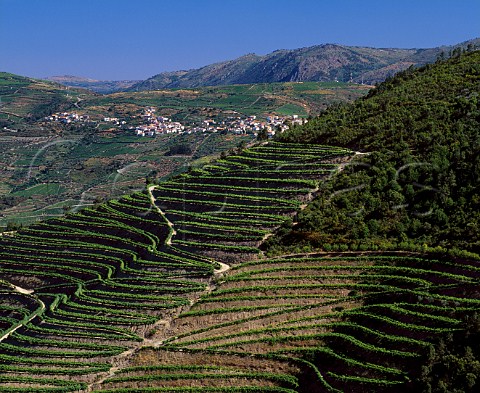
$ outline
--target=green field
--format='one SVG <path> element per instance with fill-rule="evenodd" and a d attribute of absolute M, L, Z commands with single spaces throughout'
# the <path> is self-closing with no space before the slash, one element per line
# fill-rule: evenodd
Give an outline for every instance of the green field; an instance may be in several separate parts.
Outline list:
<path fill-rule="evenodd" d="M 12 195 L 17 196 L 29 197 L 35 195 L 54 195 L 59 194 L 65 191 L 65 187 L 60 184 L 56 183 L 46 183 L 30 187 L 26 189 L 13 192 Z"/>
<path fill-rule="evenodd" d="M 279 115 L 284 115 L 288 116 L 297 115 L 304 117 L 308 114 L 307 113 L 304 108 L 298 105 L 288 103 L 290 104 L 285 104 L 280 107 L 276 109 L 276 113 L 281 114 Z"/>
<path fill-rule="evenodd" d="M 177 121 L 201 121 L 208 118 L 224 119 L 234 115 L 240 115 L 249 116 L 254 115 L 265 118 L 268 114 L 289 115 L 297 114 L 301 116 L 316 115 L 332 103 L 339 102 L 351 101 L 366 94 L 370 87 L 356 84 L 321 82 L 306 82 L 296 83 L 281 83 L 202 87 L 194 89 L 179 89 L 118 93 L 97 97 L 92 97 L 82 102 L 82 107 L 100 109 L 114 106 L 119 108 L 123 105 L 152 106 L 158 107 L 161 114 L 171 115 Z"/>

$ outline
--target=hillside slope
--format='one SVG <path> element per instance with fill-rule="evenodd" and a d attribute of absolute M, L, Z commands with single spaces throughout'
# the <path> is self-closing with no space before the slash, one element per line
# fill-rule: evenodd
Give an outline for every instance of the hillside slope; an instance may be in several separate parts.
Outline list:
<path fill-rule="evenodd" d="M 83 99 L 94 94 L 87 90 L 71 88 L 66 87 L 57 83 L 39 80 L 4 72 L 0 72 L 0 128 L 7 130 L 12 127 L 16 132 L 24 130 L 28 130 L 28 135 L 33 137 L 32 133 L 45 134 L 35 123 L 38 120 L 53 113 L 71 108 Z"/>
<path fill-rule="evenodd" d="M 351 150 L 315 145 L 270 142 L 254 146 L 122 198 L 4 235 L 0 240 L 0 392 L 105 392 L 113 393 L 156 392 L 369 393 L 373 392 L 436 391 L 445 386 L 471 393 L 478 391 L 478 319 L 480 266 L 476 260 L 453 261 L 442 256 L 399 253 L 350 253 L 293 255 L 272 259 L 261 258 L 258 247 L 279 225 L 284 225 L 312 196 L 318 186 L 351 159 Z M 447 370 L 442 369 L 444 358 L 448 358 Z"/>
<path fill-rule="evenodd" d="M 370 154 L 360 156 L 322 189 L 314 203 L 301 213 L 298 226 L 272 247 L 300 242 L 328 249 L 335 243 L 355 249 L 359 247 L 387 247 L 438 246 L 446 248 L 456 247 L 480 253 L 480 100 L 480 52 L 476 51 L 416 70 L 407 70 L 371 91 L 367 97 L 349 105 L 342 105 L 328 110 L 318 118 L 281 136 L 282 141 L 299 142 L 311 142 L 349 147 Z"/>
<path fill-rule="evenodd" d="M 442 52 L 448 53 L 457 47 L 463 48 L 480 44 L 480 39 L 474 39 L 456 46 L 425 49 L 407 49 L 354 47 L 332 44 L 327 44 L 291 50 L 278 50 L 263 56 L 248 54 L 233 60 L 212 64 L 198 69 L 160 73 L 142 82 L 133 85 L 129 90 L 135 91 L 168 88 L 189 88 L 201 86 L 210 86 L 236 84 L 309 81 L 335 81 L 346 82 L 351 81 L 372 84 L 382 81 L 387 77 L 407 68 L 412 65 L 417 66 L 433 62 Z"/>
<path fill-rule="evenodd" d="M 268 233 L 291 216 L 318 183 L 310 177 L 325 176 L 336 166 L 329 161 L 348 157 L 351 153 L 345 149 L 312 146 L 305 155 L 306 146 L 285 150 L 280 143 L 253 147 L 240 154 L 182 175 L 143 191 L 61 218 L 52 219 L 0 237 L 0 392 L 84 392 L 88 384 L 105 379 L 142 346 L 163 344 L 158 337 L 182 310 L 187 310 L 212 284 L 213 274 L 222 274 L 228 267 L 223 262 L 256 257 L 258 250 L 257 246 Z M 290 383 L 280 376 L 245 369 L 233 384 L 245 385 L 245 377 L 255 385 L 260 379 L 277 384 Z M 294 161 L 302 157 L 307 159 L 306 166 L 299 170 Z M 202 255 L 217 255 L 217 261 Z"/>

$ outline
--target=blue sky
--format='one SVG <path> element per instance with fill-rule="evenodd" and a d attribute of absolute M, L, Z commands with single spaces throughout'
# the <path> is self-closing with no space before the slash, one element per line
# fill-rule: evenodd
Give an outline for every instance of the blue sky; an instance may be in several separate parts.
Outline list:
<path fill-rule="evenodd" d="M 35 77 L 70 74 L 100 79 L 144 79 L 160 72 L 195 68 L 215 62 L 232 59 L 247 53 L 265 54 L 278 49 L 290 49 L 326 43 L 334 43 L 358 46 L 420 48 L 454 44 L 480 36 L 480 0 L 189 0 L 0 0 L 0 70 Z"/>

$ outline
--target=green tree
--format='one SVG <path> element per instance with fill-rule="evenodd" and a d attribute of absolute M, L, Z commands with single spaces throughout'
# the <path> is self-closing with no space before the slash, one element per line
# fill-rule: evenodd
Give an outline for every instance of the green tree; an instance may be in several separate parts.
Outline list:
<path fill-rule="evenodd" d="M 257 140 L 262 141 L 264 141 L 268 139 L 268 133 L 266 128 L 264 128 L 259 131 L 257 136 Z"/>

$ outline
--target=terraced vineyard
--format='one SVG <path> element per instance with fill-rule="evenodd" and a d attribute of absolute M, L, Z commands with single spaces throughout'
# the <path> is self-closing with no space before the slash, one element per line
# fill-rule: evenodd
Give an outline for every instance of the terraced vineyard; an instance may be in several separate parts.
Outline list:
<path fill-rule="evenodd" d="M 265 260 L 257 246 L 312 198 L 321 180 L 329 177 L 353 153 L 332 147 L 272 143 L 256 146 L 137 193 L 61 218 L 48 220 L 1 239 L 0 264 L 0 391 L 5 392 L 250 392 L 400 392 L 413 387 L 437 339 L 464 334 L 466 320 L 479 310 L 479 287 L 480 265 L 474 261 L 455 261 L 403 253 L 365 254 L 297 255 Z"/>
<path fill-rule="evenodd" d="M 252 261 L 236 265 L 219 284 L 216 290 L 204 296 L 188 311 L 183 313 L 165 330 L 161 346 L 143 349 L 136 354 L 129 368 L 122 370 L 106 380 L 97 391 L 106 392 L 174 391 L 179 386 L 197 386 L 191 390 L 182 387 L 177 391 L 348 392 L 403 392 L 410 388 L 416 391 L 414 382 L 421 374 L 422 366 L 431 355 L 436 340 L 450 336 L 464 335 L 465 320 L 472 317 L 480 305 L 479 291 L 480 263 L 464 261 L 451 261 L 398 253 L 365 255 L 350 253 L 327 255 L 297 255 L 283 258 Z M 243 375 L 242 383 L 235 380 L 237 374 Z M 195 379 L 195 385 L 185 381 Z"/>
<path fill-rule="evenodd" d="M 318 184 L 319 176 L 325 176 L 333 170 L 332 159 L 345 160 L 350 154 L 347 150 L 300 145 L 287 149 L 280 143 L 250 148 L 244 153 L 173 179 L 159 186 L 106 203 L 95 209 L 85 209 L 78 213 L 37 224 L 1 239 L 0 268 L 2 283 L 0 359 L 2 372 L 0 391 L 49 392 L 86 390 L 94 382 L 107 376 L 141 347 L 159 343 L 158 338 L 182 310 L 187 310 L 212 284 L 212 277 L 227 268 L 224 262 L 256 258 L 259 253 L 257 247 L 272 230 L 293 215 L 303 201 L 309 199 Z M 264 380 L 267 385 L 296 388 L 296 377 L 247 368 L 224 371 L 233 374 L 232 381 Z M 312 168 L 304 176 L 295 169 L 302 157 Z M 219 373 L 207 368 L 194 373 Z M 218 377 L 205 376 L 205 380 L 216 381 Z M 284 169 L 284 177 L 279 173 L 282 166 L 293 170 Z"/>
<path fill-rule="evenodd" d="M 1 306 L 3 331 L 0 346 L 2 376 L 0 382 L 0 391 L 77 391 L 85 388 L 99 373 L 108 371 L 114 358 L 121 357 L 142 343 L 149 327 L 153 326 L 188 304 L 197 292 L 203 291 L 214 267 L 210 261 L 172 249 L 170 253 L 162 250 L 163 242 L 168 232 L 168 227 L 159 213 L 151 208 L 147 193 L 139 193 L 103 205 L 95 210 L 85 209 L 81 213 L 35 225 L 13 236 L 2 238 L 0 270 L 4 281 Z"/>
<path fill-rule="evenodd" d="M 255 227 L 268 234 L 267 224 L 273 212 L 263 210 L 262 198 L 270 198 L 267 207 L 283 208 L 285 195 L 305 195 L 308 179 L 328 175 L 333 168 L 329 165 L 310 162 L 307 150 L 303 154 L 307 161 L 301 164 L 295 161 L 294 149 L 285 150 L 285 156 L 292 159 L 279 162 L 267 146 L 250 150 L 237 157 L 230 157 L 194 174 L 185 175 L 161 186 L 155 192 L 167 216 L 175 225 L 177 232 L 172 244 L 234 263 L 232 270 L 213 292 L 203 297 L 188 311 L 183 313 L 165 331 L 156 333 L 157 348 L 144 349 L 136 354 L 131 366 L 105 381 L 98 389 L 113 392 L 140 391 L 147 386 L 154 391 L 180 391 L 189 385 L 193 391 L 231 391 L 233 385 L 241 391 L 348 391 L 352 392 L 401 391 L 413 387 L 436 339 L 463 333 L 464 318 L 478 310 L 479 265 L 475 262 L 454 262 L 404 254 L 374 255 L 299 256 L 272 260 L 253 260 L 256 239 L 246 237 L 254 227 L 242 211 L 241 203 L 246 197 L 255 202 L 256 218 L 264 217 Z M 258 372 L 267 370 L 298 377 L 297 386 L 271 381 L 257 374 L 254 382 L 246 375 L 242 385 L 236 380 L 232 382 L 233 374 Z M 292 174 L 286 169 L 304 170 L 301 184 L 284 183 Z M 273 181 L 289 185 L 277 190 L 263 186 L 263 178 L 267 173 Z M 221 193 L 225 177 L 231 185 L 227 196 Z M 254 175 L 254 181 L 246 175 L 247 171 Z M 256 188 L 250 194 L 252 182 Z"/>
<path fill-rule="evenodd" d="M 310 200 L 320 181 L 331 174 L 336 168 L 335 161 L 340 162 L 348 159 L 350 153 L 344 150 L 327 147 L 298 145 L 286 147 L 278 142 L 246 149 L 241 155 L 229 157 L 190 173 L 178 177 L 157 187 L 153 193 L 169 221 L 173 222 L 176 233 L 172 244 L 187 252 L 199 253 L 228 262 L 255 258 L 258 253 L 258 245 L 277 227 L 290 217 L 306 202 Z"/>

